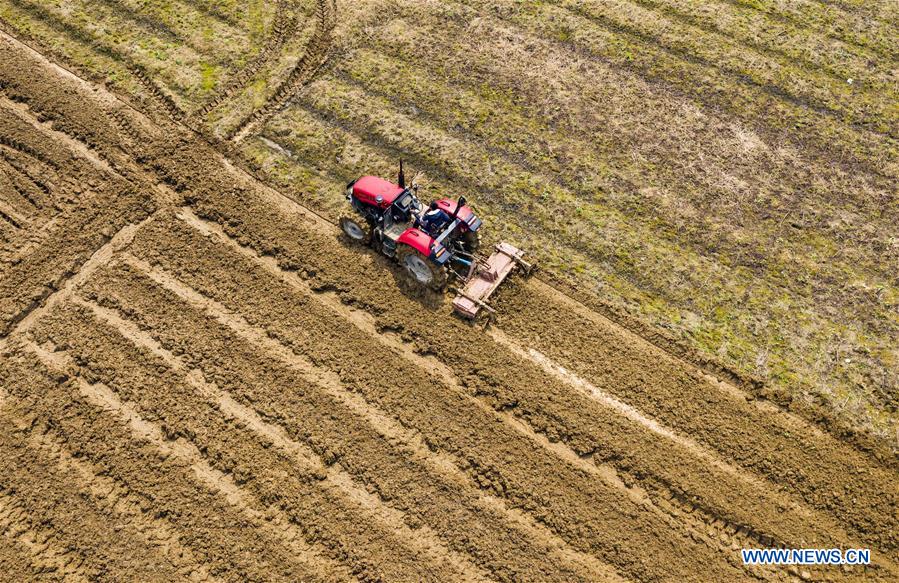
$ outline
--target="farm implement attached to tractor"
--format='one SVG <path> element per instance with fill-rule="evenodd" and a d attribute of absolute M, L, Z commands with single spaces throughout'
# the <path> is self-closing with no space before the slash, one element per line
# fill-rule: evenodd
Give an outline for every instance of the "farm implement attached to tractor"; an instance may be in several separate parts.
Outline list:
<path fill-rule="evenodd" d="M 489 256 L 479 253 L 482 222 L 462 197 L 458 200 L 440 199 L 425 207 L 418 198 L 418 185 L 407 187 L 401 161 L 398 184 L 373 176 L 364 176 L 347 184 L 346 197 L 351 207 L 339 220 L 340 228 L 351 241 L 370 246 L 399 263 L 417 286 L 443 292 L 452 279 L 460 286 L 453 304 L 455 312 L 465 318 L 474 319 L 482 309 L 493 315 L 494 311 L 486 301 L 509 275 L 518 268 L 528 275 L 534 267 L 524 259 L 524 252 L 507 243 L 498 244 Z"/>

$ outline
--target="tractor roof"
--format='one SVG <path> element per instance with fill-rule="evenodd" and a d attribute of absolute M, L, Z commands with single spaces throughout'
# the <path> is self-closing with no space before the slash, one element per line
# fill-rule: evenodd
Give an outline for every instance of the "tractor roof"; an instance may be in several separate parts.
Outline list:
<path fill-rule="evenodd" d="M 381 204 L 385 206 L 392 204 L 396 197 L 405 190 L 397 185 L 381 178 L 374 176 L 365 176 L 357 180 L 354 186 L 354 194 L 361 199 L 371 203 L 376 202 L 378 195 L 383 198 Z"/>

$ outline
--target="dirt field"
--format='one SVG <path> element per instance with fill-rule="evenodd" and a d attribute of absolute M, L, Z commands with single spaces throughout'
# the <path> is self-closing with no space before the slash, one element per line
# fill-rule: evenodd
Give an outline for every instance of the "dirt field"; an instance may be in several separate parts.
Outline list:
<path fill-rule="evenodd" d="M 596 273 L 570 273 L 558 262 L 591 254 L 588 238 L 568 257 L 560 251 L 589 225 L 560 225 L 558 239 L 524 231 L 554 220 L 523 199 L 530 188 L 546 188 L 547 208 L 566 212 L 573 204 L 612 229 L 622 213 L 607 201 L 590 206 L 571 183 L 540 179 L 533 140 L 570 140 L 557 162 L 573 165 L 598 119 L 583 120 L 582 131 L 538 127 L 500 145 L 496 128 L 522 128 L 530 114 L 482 86 L 459 84 L 458 107 L 485 107 L 478 142 L 459 137 L 478 128 L 436 130 L 459 113 L 407 79 L 391 86 L 402 64 L 390 55 L 401 44 L 430 65 L 403 74 L 454 87 L 447 55 L 484 53 L 482 65 L 514 46 L 564 67 L 584 67 L 569 90 L 592 84 L 590 63 L 557 60 L 536 25 L 632 18 L 654 6 L 685 14 L 699 3 L 640 1 L 604 16 L 606 3 L 492 3 L 528 39 L 500 34 L 489 16 L 471 25 L 496 43 L 478 46 L 467 33 L 415 41 L 437 15 L 456 28 L 481 2 L 278 3 L 174 2 L 151 7 L 127 0 L 49 3 L 0 1 L 6 33 L 0 32 L 0 536 L 0 579 L 88 581 L 740 581 L 894 581 L 899 579 L 899 470 L 893 450 L 875 435 L 846 433 L 844 423 L 811 407 L 783 407 L 782 384 L 747 381 L 701 351 L 613 310 L 586 284 Z M 366 164 L 386 174 L 396 153 L 408 150 L 437 186 L 484 185 L 479 202 L 497 233 L 532 244 L 548 263 L 546 277 L 513 280 L 495 302 L 502 318 L 485 331 L 451 317 L 448 298 L 407 296 L 389 262 L 345 244 L 331 220 L 344 174 Z M 824 114 L 806 119 L 820 141 L 839 132 L 828 148 L 853 148 L 852 168 L 869 168 L 872 192 L 886 194 L 896 151 L 876 147 L 893 139 L 895 111 L 877 100 L 863 107 L 839 89 L 819 91 L 784 73 L 780 91 Z M 780 24 L 814 18 L 824 37 L 788 26 L 797 57 L 827 62 L 818 43 L 823 37 L 853 48 L 830 66 L 842 74 L 866 66 L 857 53 L 893 54 L 877 29 L 863 35 L 827 22 L 834 10 L 860 21 L 890 3 L 845 0 L 834 6 L 808 1 L 778 3 L 762 18 L 738 1 L 725 3 L 731 35 L 763 18 Z M 871 548 L 870 567 L 762 568 L 742 565 L 742 547 Z M 81 18 L 86 7 L 151 29 L 159 45 L 129 27 L 117 33 Z M 890 71 L 870 65 L 868 94 L 896 95 Z M 896 321 L 875 314 L 870 321 L 887 351 Z M 726 87 L 749 104 L 763 92 L 758 80 Z M 413 91 L 429 113 L 409 114 L 394 91 Z M 564 42 L 600 42 L 573 24 Z M 141 61 L 154 50 L 171 52 L 156 70 Z M 548 89 L 534 86 L 531 107 L 544 107 Z M 740 116 L 775 116 L 761 102 Z M 873 302 L 895 301 L 895 280 Z M 235 49 L 207 60 L 215 41 Z M 660 28 L 675 43 L 700 42 Z M 741 64 L 709 53 L 723 70 Z M 647 254 L 659 262 L 670 239 Z M 372 11 L 381 8 L 386 26 L 373 25 Z M 771 41 L 752 39 L 773 60 Z M 674 96 L 646 95 L 672 108 Z M 384 86 L 363 94 L 359 80 Z M 514 222 L 500 219 L 504 207 L 514 210 Z M 636 238 L 646 225 L 617 233 Z M 826 155 L 820 144 L 802 155 Z M 811 173 L 828 165 L 812 157 Z M 499 198 L 503 183 L 518 184 Z"/>

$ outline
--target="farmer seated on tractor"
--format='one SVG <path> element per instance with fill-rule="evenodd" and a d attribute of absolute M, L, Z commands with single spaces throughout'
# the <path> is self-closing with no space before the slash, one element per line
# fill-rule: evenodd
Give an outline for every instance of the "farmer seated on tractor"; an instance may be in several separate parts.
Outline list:
<path fill-rule="evenodd" d="M 421 220 L 422 228 L 429 234 L 434 237 L 441 233 L 446 226 L 450 221 L 450 216 L 438 206 L 436 202 L 432 202 L 428 210 L 423 216 Z"/>

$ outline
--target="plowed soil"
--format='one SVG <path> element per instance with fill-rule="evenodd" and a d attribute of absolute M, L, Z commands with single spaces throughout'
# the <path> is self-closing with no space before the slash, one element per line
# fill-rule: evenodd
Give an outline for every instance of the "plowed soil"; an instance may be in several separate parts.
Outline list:
<path fill-rule="evenodd" d="M 635 581 L 899 580 L 899 474 L 894 461 L 766 400 L 594 310 L 541 279 L 512 279 L 495 302 L 501 318 L 487 330 L 450 317 L 449 297 L 407 295 L 392 264 L 344 242 L 335 226 L 254 177 L 211 143 L 173 118 L 149 117 L 7 35 L 0 35 L 0 546 L 0 577 L 6 580 L 141 581 Z M 738 552 L 743 547 L 871 548 L 873 565 L 848 568 L 745 567 Z M 292 85 L 318 65 L 314 54 L 287 79 L 275 99 L 289 100 Z M 325 43 L 330 8 L 318 14 Z M 260 119 L 248 117 L 234 132 L 244 132 Z"/>

